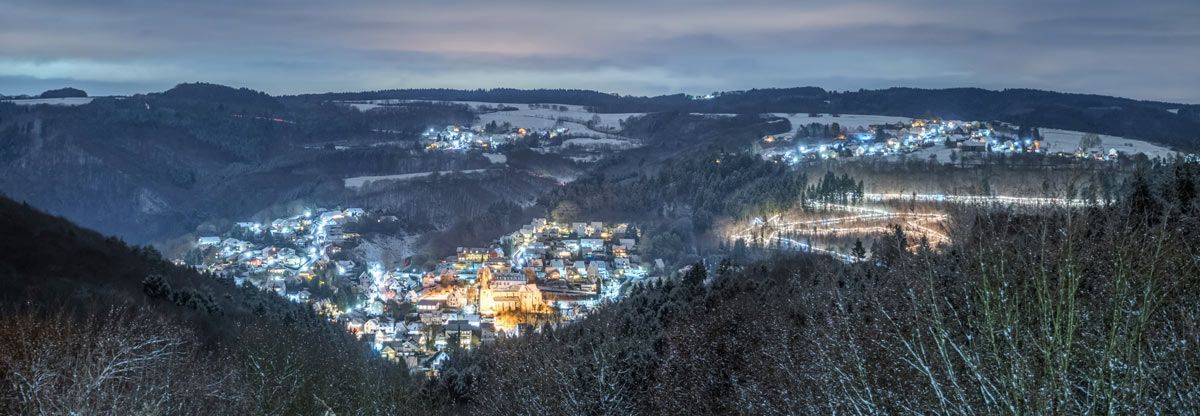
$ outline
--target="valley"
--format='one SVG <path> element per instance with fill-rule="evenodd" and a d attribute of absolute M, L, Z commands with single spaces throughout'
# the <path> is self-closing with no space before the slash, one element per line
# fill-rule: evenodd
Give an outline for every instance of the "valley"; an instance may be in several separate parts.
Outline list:
<path fill-rule="evenodd" d="M 937 302 L 983 302 L 1017 320 L 1001 289 L 1028 284 L 1007 267 L 1033 273 L 1028 259 L 1038 259 L 1073 280 L 1076 267 L 1109 277 L 1103 258 L 1114 256 L 1144 269 L 1152 259 L 1184 258 L 1195 212 L 1195 157 L 1170 143 L 1073 130 L 1069 123 L 1047 125 L 931 116 L 774 111 L 731 113 L 716 97 L 653 105 L 636 98 L 581 98 L 574 92 L 537 92 L 492 102 L 485 92 L 441 91 L 433 97 L 412 97 L 416 92 L 277 97 L 213 84 L 183 84 L 162 93 L 72 101 L 0 103 L 4 195 L 62 218 L 42 216 L 16 201 L 5 207 L 29 224 L 8 224 L 22 241 L 34 241 L 45 227 L 79 254 L 98 246 L 130 263 L 113 265 L 91 257 L 69 276 L 61 276 L 51 261 L 19 262 L 16 274 L 52 277 L 11 282 L 14 296 L 67 296 L 69 305 L 146 305 L 199 332 L 177 337 L 179 345 L 254 345 L 234 353 L 228 369 L 258 389 L 284 388 L 300 357 L 318 350 L 334 359 L 305 361 L 304 373 L 348 374 L 360 381 L 345 391 L 391 391 L 331 405 L 353 410 L 374 406 L 438 412 L 484 411 L 504 403 L 527 411 L 541 406 L 511 383 L 534 384 L 556 409 L 577 395 L 616 397 L 650 414 L 656 406 L 698 407 L 717 414 L 731 409 L 687 388 L 666 388 L 668 379 L 704 380 L 692 362 L 749 345 L 746 361 L 725 366 L 751 383 L 797 385 L 842 377 L 868 354 L 888 357 L 891 364 L 930 357 L 895 345 L 962 341 L 955 332 L 919 338 L 880 322 L 955 326 Z M 232 409 L 308 407 L 311 400 L 256 394 L 225 402 Z M 1141 246 L 1089 244 L 1089 260 L 1078 259 L 1073 236 L 1091 232 L 1144 242 Z M 824 345 L 855 345 L 862 333 L 838 328 L 866 328 L 892 344 L 834 356 Z M 1021 308 L 1048 308 L 1042 300 L 1074 293 L 1051 280 L 1021 289 L 1034 292 Z M 53 247 L 7 242 L 21 257 L 50 258 Z M 588 367 L 624 374 L 611 384 L 598 384 L 595 371 L 567 375 L 559 369 Z M 767 394 L 763 402 L 784 414 L 812 408 Z M 824 390 L 804 403 L 861 404 Z M 102 239 L 62 224 L 66 219 L 117 237 Z M 1005 325 L 992 315 L 973 315 L 968 325 Z M 295 385 L 328 384 L 330 375 L 305 377 Z M 939 297 L 932 303 L 903 304 L 917 294 Z M 1188 300 L 1163 294 L 1159 299 L 1185 309 Z M 1155 335 L 1169 340 L 1191 334 L 1179 329 Z M 187 351 L 199 360 L 216 360 L 207 350 Z M 254 379 L 265 362 L 278 371 Z M 887 368 L 910 379 L 912 367 Z M 1192 266 L 1171 260 L 1181 277 Z M 317 347 L 291 341 L 317 336 Z M 112 273 L 115 281 L 99 280 L 90 273 Z M 1165 217 L 1184 225 L 1164 230 Z"/>

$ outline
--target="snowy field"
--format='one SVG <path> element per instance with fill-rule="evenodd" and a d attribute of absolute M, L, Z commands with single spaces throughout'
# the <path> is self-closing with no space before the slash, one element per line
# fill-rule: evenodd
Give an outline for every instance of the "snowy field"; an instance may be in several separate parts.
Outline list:
<path fill-rule="evenodd" d="M 466 105 L 481 113 L 476 126 L 481 126 L 493 122 L 499 124 L 508 123 L 512 126 L 538 130 L 548 130 L 557 127 L 564 127 L 569 129 L 571 135 L 597 139 L 574 141 L 575 145 L 583 146 L 594 145 L 611 145 L 636 147 L 638 142 L 615 133 L 621 129 L 621 122 L 645 113 L 591 113 L 584 106 L 563 104 L 547 103 L 537 104 L 539 108 L 530 108 L 530 104 L 521 104 L 494 102 L 458 101 L 400 100 L 388 99 L 351 102 L 343 103 L 364 112 L 388 105 L 395 105 L 414 102 L 434 102 Z M 502 107 L 512 107 L 518 110 L 483 112 L 487 109 L 497 109 Z M 585 125 L 594 118 L 600 119 L 593 130 Z M 561 119 L 563 124 L 558 124 Z"/>
<path fill-rule="evenodd" d="M 1096 149 L 1105 154 L 1111 148 L 1127 154 L 1143 153 L 1152 158 L 1159 157 L 1166 158 L 1178 153 L 1168 148 L 1143 141 L 1107 135 L 1100 135 L 1102 146 Z M 1042 149 L 1049 153 L 1059 152 L 1072 153 L 1078 148 L 1080 140 L 1085 133 L 1076 131 L 1041 128 L 1040 131 L 1044 139 Z M 950 163 L 950 153 L 954 150 L 938 145 L 933 147 L 921 149 L 909 154 L 909 158 L 928 158 L 935 154 L 938 161 Z"/>
<path fill-rule="evenodd" d="M 562 141 L 564 146 L 572 146 L 589 147 L 598 146 L 621 147 L 625 147 L 632 146 L 631 142 L 627 140 L 623 140 L 608 138 L 573 138 Z"/>
<path fill-rule="evenodd" d="M 343 103 L 345 104 L 360 111 L 361 112 L 365 112 L 377 108 L 383 107 L 383 105 L 371 103 Z"/>
<path fill-rule="evenodd" d="M 1101 150 L 1115 149 L 1120 152 L 1131 154 L 1142 153 L 1151 158 L 1160 157 L 1166 158 L 1178 153 L 1168 148 L 1139 140 L 1107 135 L 1099 135 L 1101 139 Z M 1044 147 L 1050 152 L 1074 152 L 1078 147 L 1081 137 L 1086 133 L 1075 131 L 1041 128 L 1040 131 L 1044 139 Z"/>
<path fill-rule="evenodd" d="M 483 153 L 482 155 L 489 160 L 490 163 L 495 164 L 502 164 L 507 163 L 507 156 L 503 154 L 497 153 Z"/>
<path fill-rule="evenodd" d="M 474 170 L 450 171 L 437 171 L 410 173 L 393 175 L 365 176 L 353 177 L 344 179 L 344 186 L 347 188 L 359 188 L 369 183 L 380 181 L 403 181 L 426 177 L 436 174 L 445 175 L 455 173 L 462 173 L 469 174 L 480 173 L 488 171 L 490 169 L 472 169 Z"/>
<path fill-rule="evenodd" d="M 9 102 L 19 105 L 39 105 L 43 104 L 48 105 L 75 106 L 84 105 L 93 101 L 94 97 L 67 97 L 69 98 L 27 99 L 1 100 L 0 101 Z"/>
<path fill-rule="evenodd" d="M 806 114 L 799 114 L 789 115 L 785 113 L 770 113 L 774 116 L 788 119 L 792 127 L 789 133 L 777 135 L 782 138 L 793 137 L 800 126 L 816 123 L 823 124 L 827 124 L 838 123 L 841 127 L 852 130 L 860 127 L 866 128 L 872 125 L 888 124 L 902 122 L 910 122 L 912 118 L 891 116 L 869 115 L 841 114 L 837 117 L 827 114 L 821 114 L 820 117 L 811 117 Z"/>

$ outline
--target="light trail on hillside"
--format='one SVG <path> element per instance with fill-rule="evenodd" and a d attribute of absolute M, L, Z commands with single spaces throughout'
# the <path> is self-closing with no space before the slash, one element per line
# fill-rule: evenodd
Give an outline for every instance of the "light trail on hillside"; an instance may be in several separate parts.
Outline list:
<path fill-rule="evenodd" d="M 817 210 L 830 217 L 815 219 L 789 220 L 779 213 L 766 218 L 755 218 L 750 224 L 727 235 L 734 240 L 741 239 L 749 243 L 756 243 L 761 245 L 776 244 L 779 248 L 826 254 L 848 263 L 860 260 L 856 257 L 828 248 L 815 247 L 811 241 L 798 241 L 796 236 L 832 238 L 844 238 L 888 234 L 896 225 L 911 235 L 923 237 L 934 247 L 950 243 L 950 237 L 940 228 L 949 218 L 948 214 L 940 212 L 903 212 L 879 206 L 864 206 L 824 203 L 817 206 Z M 1064 198 L 930 194 L 868 193 L 863 195 L 863 201 L 878 203 L 892 203 L 908 201 L 935 205 L 943 204 L 985 206 L 991 205 L 1081 207 L 1094 204 L 1088 200 Z M 920 245 L 911 243 L 910 250 Z"/>
<path fill-rule="evenodd" d="M 1049 206 L 1062 206 L 1077 207 L 1089 205 L 1093 203 L 1084 199 L 1048 197 L 1024 197 L 988 195 L 923 194 L 882 193 L 867 193 L 862 195 L 865 201 L 877 202 L 906 201 L 969 204 L 976 205 L 993 204 Z"/>

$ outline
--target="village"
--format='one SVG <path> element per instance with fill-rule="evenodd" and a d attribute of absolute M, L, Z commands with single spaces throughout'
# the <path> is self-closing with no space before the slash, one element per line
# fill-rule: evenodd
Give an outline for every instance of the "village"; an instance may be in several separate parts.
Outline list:
<path fill-rule="evenodd" d="M 1049 129 L 1045 135 L 1039 128 L 1026 128 L 1002 122 L 958 121 L 935 119 L 900 120 L 878 124 L 845 126 L 839 125 L 837 116 L 830 116 L 830 123 L 813 122 L 796 126 L 788 133 L 764 136 L 752 145 L 754 152 L 765 159 L 790 164 L 814 160 L 862 157 L 884 157 L 905 155 L 949 163 L 953 163 L 965 158 L 1001 155 L 1029 154 L 1108 161 L 1136 153 L 1155 153 L 1138 147 L 1139 142 L 1115 138 L 1102 139 L 1099 135 Z"/>
<path fill-rule="evenodd" d="M 335 210 L 316 210 L 263 223 L 239 222 L 224 236 L 202 236 L 184 261 L 240 286 L 249 285 L 306 305 L 341 326 L 386 359 L 404 363 L 412 372 L 436 373 L 452 348 L 472 349 L 504 337 L 578 320 L 604 303 L 617 300 L 630 284 L 661 274 L 664 262 L 642 258 L 638 252 L 639 230 L 631 225 L 594 222 L 557 223 L 540 218 L 484 247 L 461 247 L 429 268 L 413 267 L 408 263 L 386 267 L 381 261 L 351 257 L 348 252 L 362 236 L 348 230 L 361 221 L 382 221 L 357 208 Z"/>

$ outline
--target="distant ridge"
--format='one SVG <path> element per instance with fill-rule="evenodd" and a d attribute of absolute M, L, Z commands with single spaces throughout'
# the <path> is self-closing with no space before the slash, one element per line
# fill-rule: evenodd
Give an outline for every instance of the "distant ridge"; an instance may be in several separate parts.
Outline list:
<path fill-rule="evenodd" d="M 63 88 L 45 91 L 39 95 L 39 98 L 47 99 L 52 98 L 77 98 L 88 97 L 88 94 L 82 90 L 70 87 Z"/>
<path fill-rule="evenodd" d="M 603 113 L 646 112 L 757 113 L 799 113 L 867 114 L 912 117 L 934 117 L 969 120 L 998 120 L 1022 125 L 1092 132 L 1139 139 L 1187 150 L 1200 149 L 1200 105 L 1138 100 L 1090 94 L 1065 93 L 1028 89 L 989 90 L 978 88 L 921 89 L 917 88 L 895 88 L 838 92 L 815 87 L 756 89 L 715 93 L 701 98 L 682 94 L 652 96 L 625 96 L 578 89 L 537 89 L 525 90 L 505 88 L 468 90 L 446 89 L 403 89 L 340 93 L 311 94 L 281 97 L 285 101 L 362 100 L 391 99 L 569 104 L 586 106 Z"/>
<path fill-rule="evenodd" d="M 164 98 L 224 104 L 239 106 L 256 107 L 271 109 L 282 109 L 283 105 L 274 98 L 265 93 L 247 88 L 237 88 L 211 83 L 195 82 L 197 83 L 182 83 L 160 94 Z"/>

